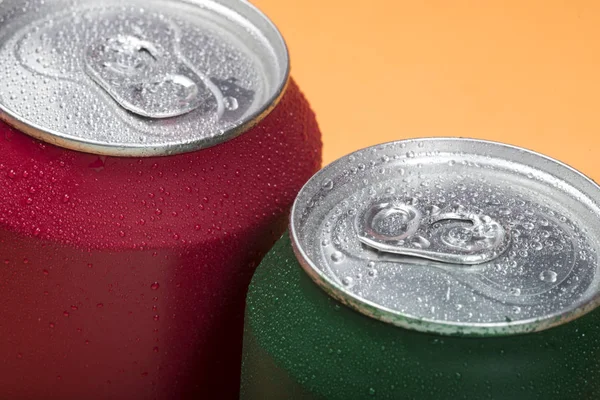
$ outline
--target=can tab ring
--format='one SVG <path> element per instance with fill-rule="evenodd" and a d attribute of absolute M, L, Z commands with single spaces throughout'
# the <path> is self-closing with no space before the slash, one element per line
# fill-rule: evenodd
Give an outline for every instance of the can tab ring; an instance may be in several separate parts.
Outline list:
<path fill-rule="evenodd" d="M 468 265 L 481 264 L 497 258 L 510 246 L 510 234 L 500 223 L 487 215 L 467 210 L 457 203 L 442 209 L 436 206 L 420 207 L 414 202 L 385 201 L 373 204 L 355 218 L 355 226 L 359 241 L 370 247 L 383 252 L 415 257 L 446 263 Z"/>
<path fill-rule="evenodd" d="M 205 84 L 206 80 L 177 56 L 175 49 L 167 49 L 152 41 L 144 39 L 140 34 L 125 35 L 122 34 L 99 40 L 91 44 L 85 53 L 85 72 L 123 108 L 140 116 L 156 119 L 176 117 L 186 114 L 198 108 L 213 96 L 212 90 Z"/>

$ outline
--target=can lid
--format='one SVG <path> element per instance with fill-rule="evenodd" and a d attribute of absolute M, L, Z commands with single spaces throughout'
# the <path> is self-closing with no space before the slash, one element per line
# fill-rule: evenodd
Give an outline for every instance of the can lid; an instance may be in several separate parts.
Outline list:
<path fill-rule="evenodd" d="M 600 187 L 574 169 L 537 153 L 498 143 L 457 138 L 453 139 L 423 139 L 394 142 L 363 149 L 336 161 L 318 172 L 301 190 L 293 206 L 290 228 L 294 249 L 304 269 L 329 294 L 366 315 L 403 327 L 420 331 L 451 335 L 495 336 L 537 331 L 565 323 L 590 311 L 600 303 L 599 264 L 597 250 L 600 246 Z"/>
<path fill-rule="evenodd" d="M 284 39 L 268 18 L 245 0 L 29 0 L 3 0 L 0 6 L 0 118 L 31 136 L 70 149 L 99 154 L 121 156 L 154 156 L 181 153 L 215 145 L 243 133 L 270 112 L 281 97 L 289 76 L 289 59 Z"/>

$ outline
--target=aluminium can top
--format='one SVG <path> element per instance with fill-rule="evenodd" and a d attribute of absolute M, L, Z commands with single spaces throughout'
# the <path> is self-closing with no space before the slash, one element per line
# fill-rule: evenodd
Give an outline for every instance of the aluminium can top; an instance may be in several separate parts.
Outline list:
<path fill-rule="evenodd" d="M 289 60 L 286 45 L 280 33 L 267 17 L 244 0 L 0 0 L 0 118 L 22 131 L 41 140 L 74 150 L 114 156 L 156 156 L 188 152 L 221 143 L 242 133 L 258 122 L 274 108 L 284 91 L 289 75 Z"/>
<path fill-rule="evenodd" d="M 592 181 L 570 167 L 534 152 L 502 144 L 468 139 L 421 139 L 388 143 L 361 150 L 340 159 L 321 170 L 303 187 L 294 204 L 290 224 L 293 247 L 303 268 L 329 294 L 366 315 L 409 329 L 446 335 L 497 336 L 537 331 L 565 323 L 590 311 L 599 304 L 600 188 Z"/>

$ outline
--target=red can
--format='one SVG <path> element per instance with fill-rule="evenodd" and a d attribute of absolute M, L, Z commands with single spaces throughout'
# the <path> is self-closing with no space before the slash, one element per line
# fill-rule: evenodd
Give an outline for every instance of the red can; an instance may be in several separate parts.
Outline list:
<path fill-rule="evenodd" d="M 257 263 L 286 228 L 288 210 L 301 186 L 319 168 L 321 157 L 320 133 L 314 116 L 296 84 L 288 79 L 289 63 L 285 43 L 272 23 L 250 4 L 237 0 L 102 1 L 34 0 L 6 0 L 0 4 L 0 119 L 0 217 L 0 399 L 148 399 L 235 398 L 238 392 L 243 311 L 246 288 Z"/>

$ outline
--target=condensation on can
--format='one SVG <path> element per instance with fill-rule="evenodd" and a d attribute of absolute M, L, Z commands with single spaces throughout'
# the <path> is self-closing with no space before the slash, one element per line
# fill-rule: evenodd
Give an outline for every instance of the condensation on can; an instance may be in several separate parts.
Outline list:
<path fill-rule="evenodd" d="M 343 305 L 324 291 L 309 278 L 296 259 L 289 236 L 285 235 L 275 246 L 258 268 L 250 286 L 246 311 L 241 391 L 241 400 L 279 399 L 294 400 L 404 399 L 421 400 L 458 399 L 471 400 L 492 399 L 496 400 L 533 399 L 555 400 L 576 399 L 594 400 L 600 398 L 600 380 L 594 379 L 600 372 L 600 310 L 595 310 L 567 324 L 542 331 L 519 335 L 484 337 L 447 336 L 400 328 L 369 317 Z"/>
<path fill-rule="evenodd" d="M 321 164 L 321 140 L 315 116 L 298 86 L 288 77 L 289 61 L 283 40 L 271 22 L 249 3 L 237 0 L 0 0 L 0 271 L 0 299 L 3 322 L 0 326 L 0 397 L 14 399 L 155 399 L 236 398 L 238 390 L 244 297 L 251 275 L 261 258 L 284 231 L 295 194 Z"/>

